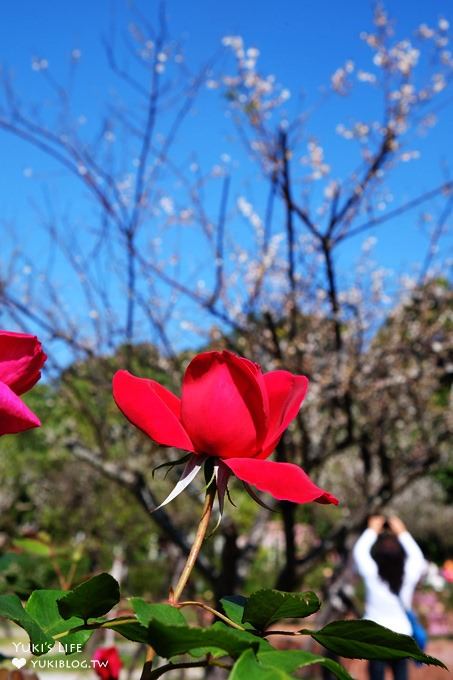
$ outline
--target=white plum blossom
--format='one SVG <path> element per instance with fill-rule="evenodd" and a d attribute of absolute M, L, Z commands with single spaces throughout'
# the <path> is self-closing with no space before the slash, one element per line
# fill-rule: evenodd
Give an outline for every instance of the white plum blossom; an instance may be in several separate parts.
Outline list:
<path fill-rule="evenodd" d="M 237 200 L 237 207 L 239 211 L 249 222 L 253 226 L 256 231 L 261 232 L 263 225 L 262 221 L 260 217 L 255 211 L 252 204 L 244 197 L 240 196 Z"/>
<path fill-rule="evenodd" d="M 422 23 L 418 28 L 417 33 L 419 36 L 425 39 L 430 39 L 435 35 L 435 31 L 431 28 L 425 23 Z"/>
<path fill-rule="evenodd" d="M 353 73 L 355 65 L 353 61 L 348 60 L 343 66 L 338 68 L 331 77 L 331 85 L 333 90 L 338 94 L 343 95 L 347 94 L 351 87 L 351 83 L 348 77 Z"/>
<path fill-rule="evenodd" d="M 416 159 L 420 158 L 420 152 L 417 150 L 409 150 L 411 151 L 406 151 L 400 154 L 400 158 L 402 162 L 408 162 L 412 160 L 416 160 Z"/>
<path fill-rule="evenodd" d="M 189 208 L 188 208 L 181 210 L 179 213 L 179 218 L 181 222 L 188 223 L 192 221 L 193 217 L 193 209 Z"/>
<path fill-rule="evenodd" d="M 308 155 L 303 156 L 301 159 L 301 164 L 310 166 L 312 171 L 310 179 L 317 180 L 321 179 L 330 173 L 330 166 L 325 162 L 324 155 L 324 151 L 317 141 L 313 139 L 307 144 L 308 151 Z"/>
<path fill-rule="evenodd" d="M 329 184 L 325 187 L 324 191 L 324 195 L 327 199 L 331 200 L 335 195 L 338 191 L 339 187 L 339 183 L 335 180 L 333 180 L 329 182 Z"/>
<path fill-rule="evenodd" d="M 375 74 L 359 69 L 357 72 L 357 78 L 360 82 L 371 83 L 375 83 L 377 79 Z"/>
<path fill-rule="evenodd" d="M 432 88 L 434 92 L 438 93 L 445 89 L 447 85 L 445 77 L 442 73 L 437 73 L 432 76 L 433 83 Z"/>
<path fill-rule="evenodd" d="M 170 215 L 174 214 L 174 203 L 172 198 L 168 196 L 163 196 L 160 200 L 159 202 L 160 206 L 164 212 L 168 215 Z"/>
<path fill-rule="evenodd" d="M 233 51 L 236 61 L 237 75 L 223 75 L 222 82 L 227 89 L 227 96 L 231 107 L 237 108 L 246 113 L 251 123 L 258 128 L 264 121 L 268 120 L 271 114 L 289 99 L 291 95 L 289 89 L 278 86 L 274 74 L 262 75 L 257 69 L 257 63 L 260 53 L 256 47 L 245 48 L 243 38 L 239 36 L 230 35 L 223 38 L 222 44 Z"/>
<path fill-rule="evenodd" d="M 37 71 L 44 71 L 48 69 L 49 65 L 49 63 L 47 59 L 34 56 L 32 59 L 32 70 Z"/>

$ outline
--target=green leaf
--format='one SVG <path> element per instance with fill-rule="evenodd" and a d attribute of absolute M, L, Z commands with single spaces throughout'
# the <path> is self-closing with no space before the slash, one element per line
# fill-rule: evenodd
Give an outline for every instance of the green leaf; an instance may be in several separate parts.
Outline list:
<path fill-rule="evenodd" d="M 57 607 L 57 601 L 65 595 L 65 591 L 57 590 L 36 590 L 31 595 L 25 607 L 26 610 L 48 636 L 52 637 L 83 624 L 82 618 L 72 617 L 68 619 L 63 619 Z M 58 642 L 63 647 L 66 654 L 80 652 L 83 646 L 93 633 L 92 629 L 87 631 L 80 631 L 73 633 L 61 638 Z"/>
<path fill-rule="evenodd" d="M 57 604 L 60 615 L 66 620 L 74 616 L 86 621 L 90 618 L 96 618 L 105 614 L 111 610 L 120 600 L 120 595 L 119 586 L 116 580 L 108 573 L 102 573 L 86 581 L 70 591 L 58 600 Z"/>
<path fill-rule="evenodd" d="M 317 664 L 323 665 L 328 669 L 340 680 L 353 680 L 347 671 L 338 663 L 330 659 L 304 651 L 293 650 L 281 651 L 272 649 L 258 652 L 256 657 L 251 649 L 243 653 L 236 663 L 228 680 L 262 680 L 288 680 L 297 669 Z"/>
<path fill-rule="evenodd" d="M 311 592 L 297 593 L 292 593 L 271 589 L 263 589 L 252 593 L 246 603 L 242 620 L 250 623 L 259 630 L 265 630 L 268 626 L 277 621 L 284 618 L 303 618 L 317 611 L 321 606 L 320 602 L 315 593 Z"/>
<path fill-rule="evenodd" d="M 218 647 L 208 646 L 204 647 L 197 647 L 190 650 L 190 656 L 197 658 L 204 657 L 209 655 L 213 658 L 225 657 L 226 653 L 224 650 Z"/>
<path fill-rule="evenodd" d="M 352 680 L 352 678 L 343 666 L 331 659 L 305 651 L 293 650 L 281 651 L 274 650 L 270 651 L 258 652 L 258 658 L 261 663 L 266 666 L 275 666 L 289 673 L 291 673 L 300 668 L 316 664 L 320 664 L 328 669 L 340 680 Z"/>
<path fill-rule="evenodd" d="M 371 621 L 365 620 L 352 621 L 338 621 L 330 623 L 318 631 L 302 630 L 303 633 L 308 634 L 326 648 L 341 656 L 349 658 L 388 660 L 406 658 L 411 658 L 420 662 L 447 668 L 444 664 L 436 658 L 425 655 L 416 644 L 412 637 L 396 633 Z"/>
<path fill-rule="evenodd" d="M 178 626 L 187 626 L 186 620 L 181 611 L 177 608 L 169 604 L 153 603 L 147 603 L 142 598 L 134 597 L 130 599 L 131 605 L 136 615 L 138 620 L 143 626 L 147 627 L 151 620 L 154 619 L 163 623 Z"/>
<path fill-rule="evenodd" d="M 272 649 L 268 642 L 246 631 L 240 631 L 229 627 L 219 621 L 207 628 L 188 627 L 169 625 L 156 620 L 152 619 L 148 626 L 149 636 L 148 641 L 161 657 L 170 658 L 176 655 L 194 652 L 199 655 L 199 648 L 212 647 L 218 650 L 222 650 L 234 658 L 238 657 L 242 652 L 250 648 L 257 649 Z"/>
<path fill-rule="evenodd" d="M 289 675 L 284 669 L 276 666 L 267 666 L 259 661 L 252 649 L 248 649 L 242 654 L 236 662 L 229 676 L 229 680 L 290 680 L 293 676 Z"/>
<path fill-rule="evenodd" d="M 133 622 L 125 624 L 118 624 L 120 623 L 109 625 L 107 621 L 103 628 L 108 628 L 120 634 L 125 638 L 134 642 L 145 643 L 149 643 L 149 634 L 147 628 L 142 625 L 138 622 Z"/>
<path fill-rule="evenodd" d="M 25 552 L 33 555 L 45 557 L 49 557 L 51 553 L 51 549 L 49 545 L 46 544 L 41 541 L 34 539 L 25 538 L 21 538 L 14 541 L 14 546 L 19 548 Z"/>
<path fill-rule="evenodd" d="M 244 610 L 247 602 L 247 598 L 239 595 L 237 596 L 229 596 L 225 597 L 220 600 L 223 609 L 226 615 L 233 621 L 239 624 L 244 624 L 243 620 Z M 250 624 L 246 624 L 246 627 L 253 629 L 253 628 Z"/>
<path fill-rule="evenodd" d="M 29 636 L 31 649 L 32 653 L 37 656 L 47 653 L 51 650 L 54 644 L 54 640 L 49 636 L 45 632 L 41 627 L 23 607 L 19 598 L 15 595 L 0 595 L 0 616 L 12 621 L 25 630 Z"/>

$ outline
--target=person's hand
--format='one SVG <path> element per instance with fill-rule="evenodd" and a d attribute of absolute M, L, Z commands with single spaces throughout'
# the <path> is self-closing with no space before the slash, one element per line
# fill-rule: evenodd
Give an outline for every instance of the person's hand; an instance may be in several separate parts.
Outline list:
<path fill-rule="evenodd" d="M 390 529 L 397 535 L 398 535 L 406 531 L 407 531 L 405 524 L 396 516 L 392 516 L 389 520 Z"/>
<path fill-rule="evenodd" d="M 368 523 L 368 528 L 372 529 L 373 530 L 378 534 L 382 531 L 383 526 L 385 522 L 385 517 L 381 515 L 374 515 L 369 518 Z"/>

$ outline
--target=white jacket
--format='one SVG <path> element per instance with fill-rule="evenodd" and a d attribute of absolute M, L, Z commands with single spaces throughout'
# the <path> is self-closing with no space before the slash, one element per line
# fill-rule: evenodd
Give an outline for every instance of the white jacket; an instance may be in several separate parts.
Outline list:
<path fill-rule="evenodd" d="M 408 635 L 412 635 L 412 628 L 404 610 L 411 609 L 414 590 L 427 565 L 420 548 L 407 530 L 398 535 L 398 539 L 406 553 L 402 586 L 400 592 L 399 597 L 391 591 L 388 584 L 379 577 L 377 564 L 371 555 L 371 549 L 377 538 L 377 533 L 369 527 L 362 534 L 355 545 L 353 551 L 353 557 L 359 573 L 365 581 L 366 597 L 364 619 L 371 620 L 396 632 Z"/>

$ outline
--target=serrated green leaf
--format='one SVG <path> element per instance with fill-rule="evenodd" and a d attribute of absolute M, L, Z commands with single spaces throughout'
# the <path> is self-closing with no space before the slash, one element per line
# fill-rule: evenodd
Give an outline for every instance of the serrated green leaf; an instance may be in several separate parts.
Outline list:
<path fill-rule="evenodd" d="M 117 632 L 127 639 L 134 642 L 145 643 L 149 643 L 149 630 L 138 622 L 131 622 L 126 624 L 119 624 L 119 623 L 110 625 L 107 623 L 102 628 L 108 628 Z"/>
<path fill-rule="evenodd" d="M 244 624 L 243 619 L 244 609 L 247 602 L 247 598 L 239 595 L 237 596 L 229 596 L 225 597 L 220 600 L 223 609 L 226 615 L 234 622 L 240 624 Z M 250 624 L 246 624 L 246 627 L 253 629 L 253 628 Z"/>
<path fill-rule="evenodd" d="M 284 669 L 274 666 L 267 666 L 260 662 L 251 648 L 243 652 L 235 664 L 229 676 L 229 680 L 289 680 L 294 677 L 287 673 Z"/>
<path fill-rule="evenodd" d="M 52 648 L 54 644 L 54 640 L 47 634 L 28 612 L 24 609 L 20 600 L 16 595 L 0 595 L 0 616 L 12 621 L 18 625 L 26 631 L 29 637 L 31 650 L 36 657 L 49 652 Z"/>
<path fill-rule="evenodd" d="M 317 611 L 321 605 L 319 600 L 315 593 L 309 591 L 301 593 L 292 593 L 271 589 L 263 589 L 253 593 L 248 599 L 244 609 L 243 618 L 243 622 L 250 622 L 257 630 L 264 630 L 273 623 L 284 618 L 303 618 Z"/>
<path fill-rule="evenodd" d="M 86 621 L 90 618 L 96 618 L 102 616 L 110 611 L 120 601 L 120 595 L 119 586 L 116 580 L 108 573 L 102 573 L 86 581 L 67 593 L 62 597 L 58 599 L 57 604 L 60 615 L 65 619 L 69 619 L 74 616 Z"/>
<path fill-rule="evenodd" d="M 65 595 L 65 591 L 57 590 L 36 590 L 31 595 L 25 607 L 25 609 L 30 615 L 40 626 L 48 636 L 52 637 L 83 624 L 82 618 L 72 617 L 68 619 L 63 619 L 59 612 L 57 605 L 57 601 Z M 78 653 L 93 633 L 92 629 L 87 631 L 80 631 L 68 635 L 60 639 L 59 642 L 64 649 L 66 654 Z"/>
<path fill-rule="evenodd" d="M 181 611 L 177 608 L 171 605 L 163 603 L 147 603 L 142 598 L 134 597 L 130 599 L 131 605 L 136 615 L 138 620 L 143 626 L 147 627 L 152 618 L 165 624 L 180 626 L 187 626 L 186 620 Z"/>
<path fill-rule="evenodd" d="M 249 648 L 257 649 L 272 649 L 268 642 L 246 631 L 240 631 L 229 627 L 219 621 L 207 628 L 188 627 L 168 625 L 152 618 L 148 626 L 149 637 L 148 642 L 156 650 L 157 654 L 165 658 L 170 658 L 177 655 L 187 653 L 191 654 L 193 650 L 199 654 L 199 648 L 212 647 L 218 650 L 222 650 L 234 658 L 238 657 L 242 652 Z"/>
<path fill-rule="evenodd" d="M 352 680 L 352 678 L 343 666 L 331 659 L 305 651 L 299 650 L 289 650 L 283 651 L 277 650 L 258 652 L 258 658 L 261 663 L 266 666 L 275 666 L 291 674 L 299 668 L 317 664 L 324 666 L 340 680 Z"/>
<path fill-rule="evenodd" d="M 330 623 L 318 631 L 304 630 L 300 632 L 308 634 L 326 648 L 341 656 L 349 658 L 388 660 L 406 658 L 411 658 L 426 664 L 434 665 L 447 668 L 440 660 L 424 654 L 417 645 L 412 637 L 396 633 L 371 621 L 365 620 L 353 621 L 338 621 Z"/>

